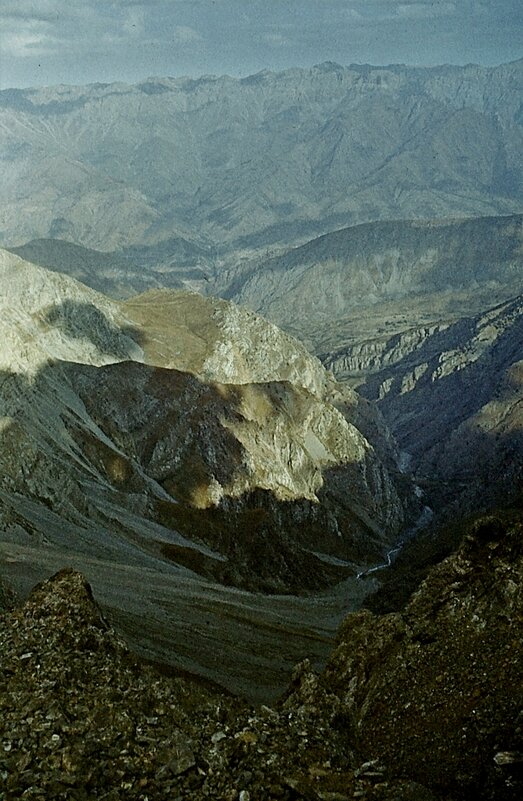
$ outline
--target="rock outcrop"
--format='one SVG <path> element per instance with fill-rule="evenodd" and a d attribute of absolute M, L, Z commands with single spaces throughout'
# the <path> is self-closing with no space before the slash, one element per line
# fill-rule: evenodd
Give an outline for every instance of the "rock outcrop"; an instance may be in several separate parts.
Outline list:
<path fill-rule="evenodd" d="M 420 481 L 425 484 L 434 497 L 434 505 L 440 509 L 450 503 L 452 515 L 518 502 L 521 498 L 523 471 L 521 384 L 523 357 L 523 300 L 518 297 L 477 316 L 442 325 L 406 333 L 388 341 L 382 351 L 362 348 L 352 358 L 358 361 L 359 391 L 377 402 L 402 449 L 410 455 L 410 463 Z"/>
<path fill-rule="evenodd" d="M 152 668 L 138 664 L 96 607 L 89 586 L 81 575 L 67 569 L 35 588 L 25 605 L 0 618 L 0 740 L 0 789 L 6 801 L 24 797 L 86 800 L 95 797 L 157 801 L 170 797 L 198 801 L 208 798 L 269 801 L 460 801 L 518 801 L 523 788 L 522 688 L 523 649 L 521 644 L 523 559 L 521 517 L 509 518 L 494 517 L 480 521 L 456 554 L 434 569 L 402 614 L 377 617 L 365 612 L 349 616 L 341 627 L 336 647 L 324 672 L 317 675 L 306 661 L 296 668 L 290 688 L 276 705 L 253 707 L 185 677 L 160 675 Z"/>
<path fill-rule="evenodd" d="M 16 594 L 11 587 L 7 583 L 0 579 L 0 614 L 10 609 L 15 605 L 17 598 Z"/>
<path fill-rule="evenodd" d="M 523 652 L 521 634 L 523 603 L 521 591 L 523 561 L 521 516 L 509 519 L 493 517 L 482 520 L 465 540 L 459 551 L 433 570 L 402 613 L 376 617 L 366 611 L 347 618 L 340 631 L 338 643 L 321 681 L 341 699 L 340 713 L 355 745 L 371 759 L 385 762 L 394 775 L 411 778 L 428 785 L 432 790 L 458 798 L 516 799 L 523 788 L 522 684 Z"/>
<path fill-rule="evenodd" d="M 216 732 L 216 716 L 227 718 L 232 708 L 241 706 L 209 692 L 204 686 L 166 678 L 136 663 L 116 633 L 111 629 L 94 603 L 90 587 L 81 575 L 66 569 L 33 591 L 25 606 L 0 621 L 1 675 L 0 711 L 1 717 L 0 795 L 6 801 L 22 798 L 87 799 L 108 794 L 113 798 L 160 799 L 175 790 L 201 785 L 194 736 L 204 743 Z"/>

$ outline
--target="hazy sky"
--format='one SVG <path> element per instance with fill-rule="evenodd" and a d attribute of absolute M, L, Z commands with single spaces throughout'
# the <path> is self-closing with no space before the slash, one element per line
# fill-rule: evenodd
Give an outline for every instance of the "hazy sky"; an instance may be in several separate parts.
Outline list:
<path fill-rule="evenodd" d="M 0 87 L 123 80 L 133 82 L 152 75 L 167 76 L 213 74 L 247 75 L 265 68 L 279 69 L 291 66 L 306 66 L 329 60 L 343 64 L 356 63 L 460 64 L 471 62 L 493 65 L 523 57 L 523 0 L 434 0 L 185 0 L 0 0 Z"/>

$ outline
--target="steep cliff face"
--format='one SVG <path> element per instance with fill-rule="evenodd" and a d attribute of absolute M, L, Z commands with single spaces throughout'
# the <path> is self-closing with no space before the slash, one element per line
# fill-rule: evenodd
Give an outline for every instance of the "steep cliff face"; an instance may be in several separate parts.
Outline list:
<path fill-rule="evenodd" d="M 380 458 L 388 467 L 393 468 L 397 461 L 396 446 L 377 408 L 346 385 L 338 383 L 316 358 L 298 341 L 273 324 L 244 308 L 217 298 L 205 297 L 189 292 L 156 290 L 128 300 L 123 308 L 128 319 L 142 331 L 140 340 L 147 362 L 194 373 L 204 380 L 238 384 L 283 381 L 306 390 L 317 398 L 333 404 L 369 441 Z"/>
<path fill-rule="evenodd" d="M 365 378 L 384 369 L 391 368 L 417 351 L 422 347 L 428 347 L 428 343 L 434 342 L 434 351 L 433 355 L 437 355 L 437 335 L 449 328 L 452 323 L 439 323 L 412 328 L 392 335 L 364 341 L 326 354 L 322 356 L 323 364 L 337 376 L 365 383 Z M 425 365 L 419 365 L 414 370 L 412 381 L 421 376 L 426 369 Z M 390 382 L 385 381 L 379 392 L 379 400 L 387 394 Z"/>
<path fill-rule="evenodd" d="M 160 559 L 219 580 L 253 589 L 296 591 L 313 589 L 339 580 L 355 562 L 375 559 L 400 530 L 405 517 L 404 491 L 393 475 L 394 451 L 375 425 L 376 449 L 350 419 L 365 420 L 372 430 L 372 412 L 350 392 L 345 392 L 301 346 L 258 317 L 220 301 L 211 302 L 188 293 L 151 295 L 122 306 L 59 274 L 52 274 L 4 253 L 1 279 L 9 288 L 3 298 L 5 328 L 2 369 L 2 519 L 9 538 L 22 542 L 49 542 L 78 552 L 100 554 L 119 560 Z"/>
<path fill-rule="evenodd" d="M 339 365 L 349 367 L 356 366 L 360 375 L 360 391 L 369 398 L 375 399 L 403 449 L 412 456 L 412 464 L 420 479 L 426 481 L 440 504 L 452 500 L 453 509 L 467 510 L 493 508 L 500 503 L 517 501 L 521 497 L 522 453 L 521 365 L 523 360 L 522 298 L 518 297 L 475 317 L 440 326 L 412 331 L 382 342 L 384 348 L 363 347 Z"/>
<path fill-rule="evenodd" d="M 518 216 L 441 222 L 396 222 L 368 224 L 330 234 L 228 278 L 231 296 L 260 310 L 304 339 L 339 380 L 355 385 L 359 393 L 376 402 L 404 452 L 404 464 L 411 464 L 438 514 L 454 515 L 516 501 L 521 492 L 521 449 L 520 363 L 523 358 L 523 334 L 521 330 L 522 218 Z"/>
<path fill-rule="evenodd" d="M 322 397 L 333 383 L 320 361 L 309 353 L 305 347 L 271 323 L 247 310 L 217 298 L 205 298 L 195 293 L 181 291 L 153 290 L 127 301 L 123 307 L 128 318 L 143 329 L 142 343 L 146 361 L 165 367 L 192 372 L 204 379 L 237 384 L 264 382 L 273 380 L 286 381 L 306 389 L 318 397 Z"/>

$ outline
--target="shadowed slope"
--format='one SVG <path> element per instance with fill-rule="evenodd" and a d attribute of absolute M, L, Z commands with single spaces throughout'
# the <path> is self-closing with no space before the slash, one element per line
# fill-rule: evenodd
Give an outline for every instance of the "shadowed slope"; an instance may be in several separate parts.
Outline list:
<path fill-rule="evenodd" d="M 192 603 L 214 589 L 211 581 L 258 591 L 308 594 L 355 575 L 363 564 L 381 559 L 412 508 L 411 487 L 396 478 L 394 451 L 369 407 L 341 388 L 303 348 L 252 313 L 185 293 L 166 296 L 168 301 L 143 306 L 141 320 L 130 314 L 136 306 L 120 305 L 67 278 L 25 263 L 12 254 L 1 254 L 2 281 L 7 283 L 0 324 L 4 344 L 0 377 L 1 450 L 0 528 L 7 572 L 16 569 L 19 586 L 26 587 L 30 576 L 40 576 L 44 566 L 66 558 L 103 576 L 100 589 L 137 646 L 167 661 L 174 659 L 166 640 L 173 609 L 165 610 L 167 588 L 182 587 L 190 602 L 177 626 L 177 635 L 193 620 Z M 237 654 L 237 672 L 216 663 L 215 652 L 221 641 L 228 659 L 235 649 L 232 621 L 218 625 L 216 641 L 194 638 L 184 649 L 185 664 L 233 685 L 239 681 L 251 693 L 262 635 L 253 651 L 247 641 Z M 110 565 L 135 585 L 137 574 L 145 570 L 153 583 L 148 628 L 156 634 L 150 641 L 126 590 L 112 589 Z M 331 629 L 341 606 L 334 592 L 319 616 L 319 632 Z M 243 605 L 264 606 L 255 597 L 229 590 L 224 594 L 241 618 Z M 303 634 L 292 624 L 287 657 L 271 652 L 274 664 L 287 664 Z M 375 449 L 352 421 L 364 416 L 377 444 Z M 279 683 L 278 669 L 271 669 L 260 693 Z M 192 362 L 194 373 L 178 371 L 176 359 Z M 213 600 L 204 603 L 213 620 L 221 614 Z M 153 586 L 164 574 L 166 584 L 156 597 Z M 290 600 L 281 615 L 292 618 L 295 601 Z M 313 633 L 320 651 L 325 648 L 325 635 Z M 197 341 L 199 350 L 186 348 L 187 336 Z M 271 607 L 258 615 L 262 621 L 272 614 Z M 363 594 L 354 579 L 355 598 Z"/>

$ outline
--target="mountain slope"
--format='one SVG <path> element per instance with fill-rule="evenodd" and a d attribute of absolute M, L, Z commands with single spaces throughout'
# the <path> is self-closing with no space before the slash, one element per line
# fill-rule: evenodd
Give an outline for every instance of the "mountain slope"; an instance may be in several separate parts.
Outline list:
<path fill-rule="evenodd" d="M 183 498 L 192 507 L 206 509 L 236 498 L 240 509 L 261 503 L 247 500 L 250 493 L 261 490 L 300 509 L 313 528 L 333 529 L 332 542 L 336 550 L 344 486 L 352 486 L 352 500 L 347 510 L 346 537 L 356 544 L 362 534 L 377 544 L 382 538 L 382 527 L 396 531 L 403 515 L 391 482 L 366 439 L 327 399 L 336 389 L 319 362 L 273 326 L 222 301 L 213 303 L 189 294 L 166 295 L 164 304 L 156 297 L 132 302 L 130 309 L 142 311 L 139 322 L 114 303 L 59 274 L 52 274 L 4 254 L 2 281 L 10 282 L 4 301 L 7 312 L 3 354 L 4 455 L 14 482 L 22 452 L 27 473 L 17 491 L 43 492 L 50 501 L 59 491 L 61 506 L 67 502 L 63 484 L 57 491 L 55 469 L 79 469 L 84 478 L 69 476 L 66 484 L 77 497 L 76 482 L 97 481 L 110 493 L 128 487 L 140 507 L 140 491 L 149 497 L 149 503 L 170 502 L 177 517 L 177 502 Z M 283 536 L 282 510 L 272 509 L 268 500 L 267 521 L 262 524 L 262 539 Z M 320 491 L 332 494 L 339 509 L 329 524 L 317 502 Z M 202 520 L 200 537 L 212 536 L 212 528 Z M 227 516 L 223 515 L 218 528 L 226 542 Z M 381 510 L 379 486 L 391 502 Z M 195 376 L 178 372 L 178 365 L 195 372 Z M 148 313 L 155 322 L 148 330 Z M 162 321 L 164 341 L 157 328 Z M 176 526 L 189 525 L 180 518 Z M 273 583 L 268 571 L 264 580 Z M 355 396 L 347 394 L 349 405 Z"/>
<path fill-rule="evenodd" d="M 351 383 L 367 398 L 376 401 L 403 452 L 403 463 L 412 466 L 438 519 L 517 502 L 521 494 L 522 466 L 520 369 L 523 353 L 521 293 L 523 272 L 523 217 L 515 216 L 451 221 L 373 223 L 341 230 L 225 278 L 231 282 L 225 294 L 262 312 L 315 347 L 324 365 L 341 380 Z"/>
<path fill-rule="evenodd" d="M 523 415 L 521 382 L 523 359 L 523 297 L 519 296 L 476 316 L 429 328 L 416 329 L 345 351 L 327 360 L 331 368 L 338 366 L 349 376 L 352 367 L 359 380 L 359 390 L 369 398 L 377 401 L 401 448 L 410 454 L 411 464 L 422 483 L 426 481 L 440 508 L 451 502 L 452 513 L 489 508 L 521 501 L 523 474 Z"/>
<path fill-rule="evenodd" d="M 520 157 L 523 141 L 520 110 L 522 61 L 493 68 L 467 67 L 411 68 L 325 65 L 276 73 L 265 72 L 243 79 L 204 77 L 198 80 L 155 78 L 133 86 L 118 84 L 1 91 L 0 116 L 3 150 L 1 242 L 13 246 L 40 237 L 60 238 L 108 251 L 135 245 L 155 245 L 178 237 L 204 249 L 214 242 L 223 258 L 228 251 L 297 241 L 347 224 L 379 219 L 515 213 L 522 210 L 523 188 Z"/>
<path fill-rule="evenodd" d="M 390 766 L 391 775 L 421 782 L 440 794 L 461 798 L 518 799 L 522 787 L 520 710 L 522 685 L 518 678 L 522 668 L 521 613 L 522 528 L 520 515 L 482 519 L 465 538 L 458 552 L 433 569 L 401 614 L 374 616 L 367 612 L 348 616 L 340 630 L 337 647 L 322 678 L 323 687 L 335 692 L 341 703 L 337 711 L 350 740 L 369 757 Z"/>
<path fill-rule="evenodd" d="M 491 305 L 497 293 L 502 299 L 521 292 L 523 277 L 523 215 L 447 221 L 395 221 L 371 223 L 345 229 L 326 235 L 276 257 L 236 271 L 232 269 L 218 277 L 217 288 L 220 294 L 254 310 L 303 339 L 312 342 L 317 353 L 340 347 L 345 339 L 355 338 L 368 316 L 372 322 L 367 325 L 370 339 L 373 324 L 391 332 L 391 327 L 404 328 L 413 322 L 408 316 L 418 316 L 429 308 L 435 321 Z"/>
<path fill-rule="evenodd" d="M 200 588 L 202 576 L 228 586 L 273 592 L 311 592 L 355 575 L 360 564 L 379 560 L 400 530 L 412 505 L 409 486 L 397 478 L 394 451 L 372 407 L 338 385 L 303 347 L 252 313 L 189 293 L 162 293 L 120 305 L 60 274 L 49 272 L 3 251 L 0 260 L 0 279 L 6 290 L 0 302 L 3 346 L 0 379 L 1 448 L 0 513 L 1 540 L 24 558 L 13 557 L 25 581 L 49 559 L 92 560 L 122 571 L 146 571 Z M 152 601 L 152 617 L 163 621 L 160 601 Z M 375 448 L 352 421 L 365 422 Z M 126 602 L 120 597 L 113 602 L 124 615 Z M 239 607 L 252 602 L 233 594 Z"/>
<path fill-rule="evenodd" d="M 83 247 L 61 239 L 36 239 L 10 251 L 25 260 L 55 271 L 64 273 L 101 292 L 115 298 L 123 298 L 143 292 L 147 289 L 160 287 L 183 288 L 189 283 L 207 281 L 206 270 L 209 266 L 209 253 L 182 239 L 170 239 L 159 247 L 143 247 L 129 248 L 125 252 L 109 253 Z"/>
<path fill-rule="evenodd" d="M 316 674 L 307 659 L 295 668 L 290 686 L 276 704 L 253 707 L 179 675 L 161 675 L 149 666 L 137 663 L 94 602 L 90 585 L 73 570 L 63 570 L 33 589 L 25 604 L 0 618 L 2 708 L 0 769 L 6 801 L 33 794 L 35 785 L 48 797 L 104 798 L 161 801 L 168 797 L 197 801 L 232 798 L 292 801 L 339 801 L 355 797 L 367 801 L 518 801 L 523 790 L 521 713 L 523 652 L 520 634 L 522 562 L 521 517 L 483 519 L 468 533 L 458 553 L 432 571 L 404 613 L 378 617 L 367 613 L 349 615 L 340 628 L 337 643 L 324 672 Z"/>

